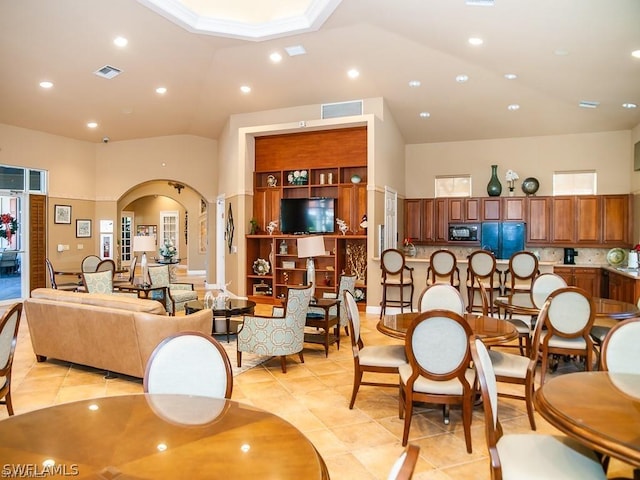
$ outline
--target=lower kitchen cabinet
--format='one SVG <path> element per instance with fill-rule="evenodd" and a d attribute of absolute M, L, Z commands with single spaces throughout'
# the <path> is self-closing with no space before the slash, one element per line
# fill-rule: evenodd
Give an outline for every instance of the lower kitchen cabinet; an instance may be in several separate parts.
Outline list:
<path fill-rule="evenodd" d="M 604 273 L 608 278 L 608 298 L 626 302 L 636 304 L 640 296 L 640 279 L 632 277 L 607 269 Z"/>
<path fill-rule="evenodd" d="M 565 266 L 554 266 L 554 272 L 564 278 L 569 286 L 575 286 L 583 289 L 593 296 L 597 297 L 601 296 L 601 269 L 597 267 Z"/>

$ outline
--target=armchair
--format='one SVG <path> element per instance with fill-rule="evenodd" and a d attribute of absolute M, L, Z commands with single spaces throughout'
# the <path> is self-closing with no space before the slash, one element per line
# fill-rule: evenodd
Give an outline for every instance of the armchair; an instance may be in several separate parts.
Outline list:
<path fill-rule="evenodd" d="M 261 355 L 281 356 L 281 370 L 286 374 L 286 356 L 298 353 L 301 363 L 305 363 L 302 351 L 304 340 L 304 331 L 309 303 L 311 298 L 311 286 L 301 288 L 289 287 L 283 316 L 277 316 L 282 310 L 274 307 L 274 316 L 244 316 L 243 324 L 237 335 L 237 366 L 241 366 L 242 352 L 250 352 Z"/>
<path fill-rule="evenodd" d="M 184 310 L 186 303 L 193 300 L 197 300 L 197 294 L 192 283 L 181 283 L 177 282 L 173 283 L 170 280 L 169 265 L 161 265 L 159 266 L 152 266 L 148 267 L 148 272 L 152 286 L 157 286 L 166 287 L 165 306 L 167 312 L 174 316 L 177 311 Z M 152 290 L 150 298 L 158 300 L 162 299 L 162 293 Z"/>
<path fill-rule="evenodd" d="M 348 335 L 349 322 L 347 313 L 346 306 L 343 300 L 343 292 L 348 290 L 351 294 L 355 294 L 356 275 L 341 275 L 337 294 L 337 298 L 341 300 L 339 314 L 339 329 L 344 327 L 346 335 Z M 318 313 L 324 316 L 324 310 L 317 307 L 309 306 L 309 313 Z M 329 316 L 337 316 L 337 307 L 331 307 L 329 311 Z"/>

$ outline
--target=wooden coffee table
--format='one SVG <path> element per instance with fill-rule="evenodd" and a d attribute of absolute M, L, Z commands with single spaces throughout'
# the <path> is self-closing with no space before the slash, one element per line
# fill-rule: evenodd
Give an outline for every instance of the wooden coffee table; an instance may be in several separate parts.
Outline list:
<path fill-rule="evenodd" d="M 240 299 L 231 299 L 226 309 L 218 309 L 212 308 L 214 323 L 212 326 L 212 335 L 221 334 L 226 334 L 228 343 L 229 344 L 231 331 L 230 330 L 230 321 L 231 317 L 246 315 L 253 315 L 256 304 L 254 301 Z M 185 303 L 185 313 L 190 314 L 204 309 L 205 307 L 203 302 L 199 300 L 196 300 Z M 215 317 L 224 317 L 226 322 L 226 332 L 215 332 Z"/>

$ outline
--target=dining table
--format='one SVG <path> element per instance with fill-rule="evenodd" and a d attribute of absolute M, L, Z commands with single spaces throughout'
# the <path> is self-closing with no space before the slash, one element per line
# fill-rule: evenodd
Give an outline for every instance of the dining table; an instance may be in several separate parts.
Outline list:
<path fill-rule="evenodd" d="M 20 476 L 76 476 L 80 478 L 129 479 L 188 478 L 192 479 L 219 478 L 247 479 L 264 478 L 293 479 L 328 479 L 329 475 L 324 461 L 312 443 L 295 427 L 280 417 L 259 408 L 232 400 L 197 396 L 160 394 L 130 394 L 63 403 L 0 420 L 0 454 L 2 475 L 12 478 Z"/>
<path fill-rule="evenodd" d="M 486 345 L 492 346 L 510 342 L 518 337 L 518 332 L 514 325 L 508 321 L 489 316 L 470 313 L 465 313 L 463 316 L 471 328 L 474 334 L 481 338 Z M 378 321 L 377 326 L 378 331 L 394 338 L 405 339 L 407 330 L 413 321 L 422 312 L 407 312 L 405 313 L 393 314 L 385 315 Z"/>
<path fill-rule="evenodd" d="M 534 398 L 534 404 L 537 412 L 552 425 L 567 435 L 577 440 L 590 448 L 636 467 L 640 467 L 640 375 L 627 373 L 615 373 L 604 371 L 570 373 L 556 376 L 537 388 Z"/>

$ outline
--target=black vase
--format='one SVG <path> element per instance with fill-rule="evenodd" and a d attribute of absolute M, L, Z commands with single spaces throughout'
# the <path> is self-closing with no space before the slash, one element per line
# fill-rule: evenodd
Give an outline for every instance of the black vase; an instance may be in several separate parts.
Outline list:
<path fill-rule="evenodd" d="M 498 178 L 497 173 L 497 165 L 491 165 L 492 172 L 490 180 L 487 186 L 487 192 L 489 196 L 500 196 L 502 191 L 502 186 Z"/>

